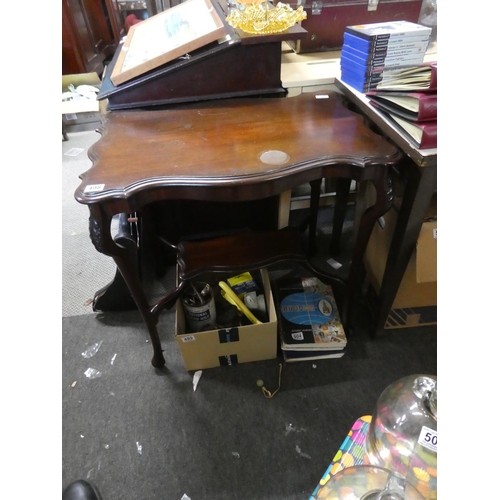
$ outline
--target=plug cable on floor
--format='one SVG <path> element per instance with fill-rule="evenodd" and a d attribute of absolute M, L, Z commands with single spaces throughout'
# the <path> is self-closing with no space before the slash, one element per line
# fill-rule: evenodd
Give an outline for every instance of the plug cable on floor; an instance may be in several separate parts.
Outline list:
<path fill-rule="evenodd" d="M 280 363 L 279 367 L 279 371 L 278 388 L 272 393 L 267 389 L 264 387 L 264 383 L 260 378 L 257 382 L 257 385 L 262 388 L 261 389 L 263 393 L 266 398 L 273 398 L 276 393 L 280 390 L 281 383 L 282 367 L 282 363 Z"/>

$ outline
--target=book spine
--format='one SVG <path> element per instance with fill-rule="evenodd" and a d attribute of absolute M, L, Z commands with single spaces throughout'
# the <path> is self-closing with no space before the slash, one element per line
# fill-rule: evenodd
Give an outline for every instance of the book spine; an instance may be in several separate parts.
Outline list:
<path fill-rule="evenodd" d="M 358 51 L 351 49 L 347 46 L 344 46 L 341 51 L 341 58 L 344 57 L 352 60 L 364 65 L 375 67 L 386 67 L 395 66 L 399 63 L 413 63 L 413 61 L 417 61 L 421 62 L 424 56 L 424 52 L 421 53 L 413 51 L 396 51 L 384 54 L 372 54 L 364 55 Z"/>
<path fill-rule="evenodd" d="M 346 72 L 353 76 L 361 81 L 370 82 L 376 82 L 378 83 L 382 81 L 383 77 L 384 70 L 379 68 L 365 68 L 354 65 L 349 61 L 349 62 L 344 61 L 340 66 L 341 72 Z"/>
<path fill-rule="evenodd" d="M 365 93 L 365 92 L 376 89 L 376 87 L 378 82 L 372 82 L 365 79 L 361 79 L 361 80 L 348 71 L 341 71 L 341 80 L 359 92 Z"/>
<path fill-rule="evenodd" d="M 417 127 L 421 133 L 421 137 L 418 141 L 403 125 L 404 119 L 399 118 L 400 123 L 396 118 L 398 116 L 380 107 L 377 103 L 373 103 L 375 108 L 379 110 L 384 115 L 388 117 L 391 122 L 395 124 L 402 134 L 419 149 L 432 149 L 437 147 L 437 120 L 423 123 L 416 123 L 406 120 L 410 126 Z"/>
<path fill-rule="evenodd" d="M 346 26 L 345 32 L 373 43 L 373 42 L 380 43 L 388 43 L 389 41 L 409 39 L 429 39 L 431 33 L 431 29 L 427 30 L 418 30 L 410 29 L 405 31 L 391 32 L 375 34 L 369 34 L 362 31 L 351 26 Z"/>
<path fill-rule="evenodd" d="M 345 51 L 364 59 L 368 60 L 376 58 L 402 56 L 422 54 L 425 54 L 427 46 L 426 44 L 412 45 L 404 45 L 398 48 L 392 48 L 388 49 L 387 47 L 369 51 L 364 51 L 352 46 L 348 43 L 344 43 L 341 50 Z"/>
<path fill-rule="evenodd" d="M 361 81 L 375 81 L 379 82 L 382 81 L 383 69 L 377 68 L 368 68 L 364 66 L 360 66 L 354 63 L 350 60 L 345 59 L 341 59 L 340 68 L 342 73 L 346 72 L 350 74 Z"/>
<path fill-rule="evenodd" d="M 432 121 L 437 120 L 437 94 L 419 94 L 415 96 L 418 100 L 419 106 L 418 108 L 416 121 Z"/>
<path fill-rule="evenodd" d="M 437 91 L 437 66 L 438 65 L 435 64 L 431 65 L 431 78 L 429 83 L 428 90 L 435 91 L 433 90 Z"/>
<path fill-rule="evenodd" d="M 376 55 L 369 57 L 364 58 L 349 50 L 345 48 L 342 48 L 341 53 L 341 61 L 351 61 L 356 62 L 359 66 L 371 67 L 375 66 L 376 67 L 383 66 L 385 61 L 385 55 Z"/>
<path fill-rule="evenodd" d="M 437 122 L 427 122 L 420 125 L 422 130 L 422 138 L 420 142 L 420 149 L 429 149 L 437 147 Z"/>
<path fill-rule="evenodd" d="M 429 40 L 429 35 L 419 35 L 408 37 L 403 37 L 393 36 L 392 38 L 382 39 L 376 39 L 370 40 L 363 38 L 361 38 L 347 32 L 344 32 L 344 42 L 348 43 L 352 46 L 358 47 L 362 50 L 370 50 L 386 48 L 386 49 L 395 48 L 402 46 L 406 46 L 415 44 L 428 46 Z"/>
<path fill-rule="evenodd" d="M 390 61 L 386 61 L 382 64 L 374 65 L 363 63 L 362 61 L 356 60 L 349 56 L 341 54 L 340 65 L 341 69 L 347 69 L 360 75 L 364 75 L 369 76 L 375 74 L 380 74 L 387 70 L 413 65 L 417 65 L 422 61 L 419 59 L 410 59 Z"/>
<path fill-rule="evenodd" d="M 435 95 L 431 94 L 422 94 L 418 97 L 417 97 L 419 105 L 418 110 L 414 112 L 409 110 L 390 101 L 386 100 L 375 91 L 366 92 L 372 104 L 375 103 L 375 105 L 380 107 L 388 112 L 395 114 L 403 118 L 416 123 L 435 121 L 437 120 L 437 99 Z"/>
<path fill-rule="evenodd" d="M 437 91 L 437 66 L 433 65 L 428 65 L 425 63 L 416 66 L 430 66 L 431 70 L 431 75 L 427 85 L 426 91 Z M 388 69 L 384 75 L 383 82 L 389 83 L 395 79 L 400 78 L 400 70 L 396 69 Z"/>

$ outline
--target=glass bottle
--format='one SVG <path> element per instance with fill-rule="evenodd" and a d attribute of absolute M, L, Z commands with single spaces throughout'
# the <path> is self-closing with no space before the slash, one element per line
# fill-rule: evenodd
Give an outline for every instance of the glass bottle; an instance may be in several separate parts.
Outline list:
<path fill-rule="evenodd" d="M 366 442 L 366 453 L 370 464 L 386 468 L 402 476 L 420 492 L 425 499 L 431 500 L 437 499 L 437 377 L 418 374 L 405 377 L 388 386 L 379 397 L 368 431 Z"/>

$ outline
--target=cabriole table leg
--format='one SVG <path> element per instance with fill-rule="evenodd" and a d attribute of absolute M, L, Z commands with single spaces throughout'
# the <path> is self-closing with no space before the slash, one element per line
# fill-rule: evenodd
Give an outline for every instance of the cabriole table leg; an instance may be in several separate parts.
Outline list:
<path fill-rule="evenodd" d="M 88 206 L 90 210 L 89 227 L 91 240 L 97 251 L 113 258 L 135 302 L 148 329 L 154 352 L 151 363 L 156 368 L 160 368 L 165 365 L 165 361 L 157 329 L 158 318 L 157 315 L 153 314 L 144 291 L 142 285 L 134 257 L 126 248 L 117 246 L 111 236 L 110 228 L 112 219 L 95 205 Z"/>

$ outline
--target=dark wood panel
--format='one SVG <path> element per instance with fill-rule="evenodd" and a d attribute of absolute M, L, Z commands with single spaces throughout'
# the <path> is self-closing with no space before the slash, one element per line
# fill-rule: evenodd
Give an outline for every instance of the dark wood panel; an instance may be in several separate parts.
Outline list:
<path fill-rule="evenodd" d="M 69 74 L 89 72 L 95 72 L 101 74 L 103 70 L 103 61 L 115 52 L 118 42 L 116 36 L 120 34 L 119 21 L 115 15 L 115 11 L 109 13 L 108 8 L 113 6 L 112 0 L 62 0 L 62 74 Z"/>

